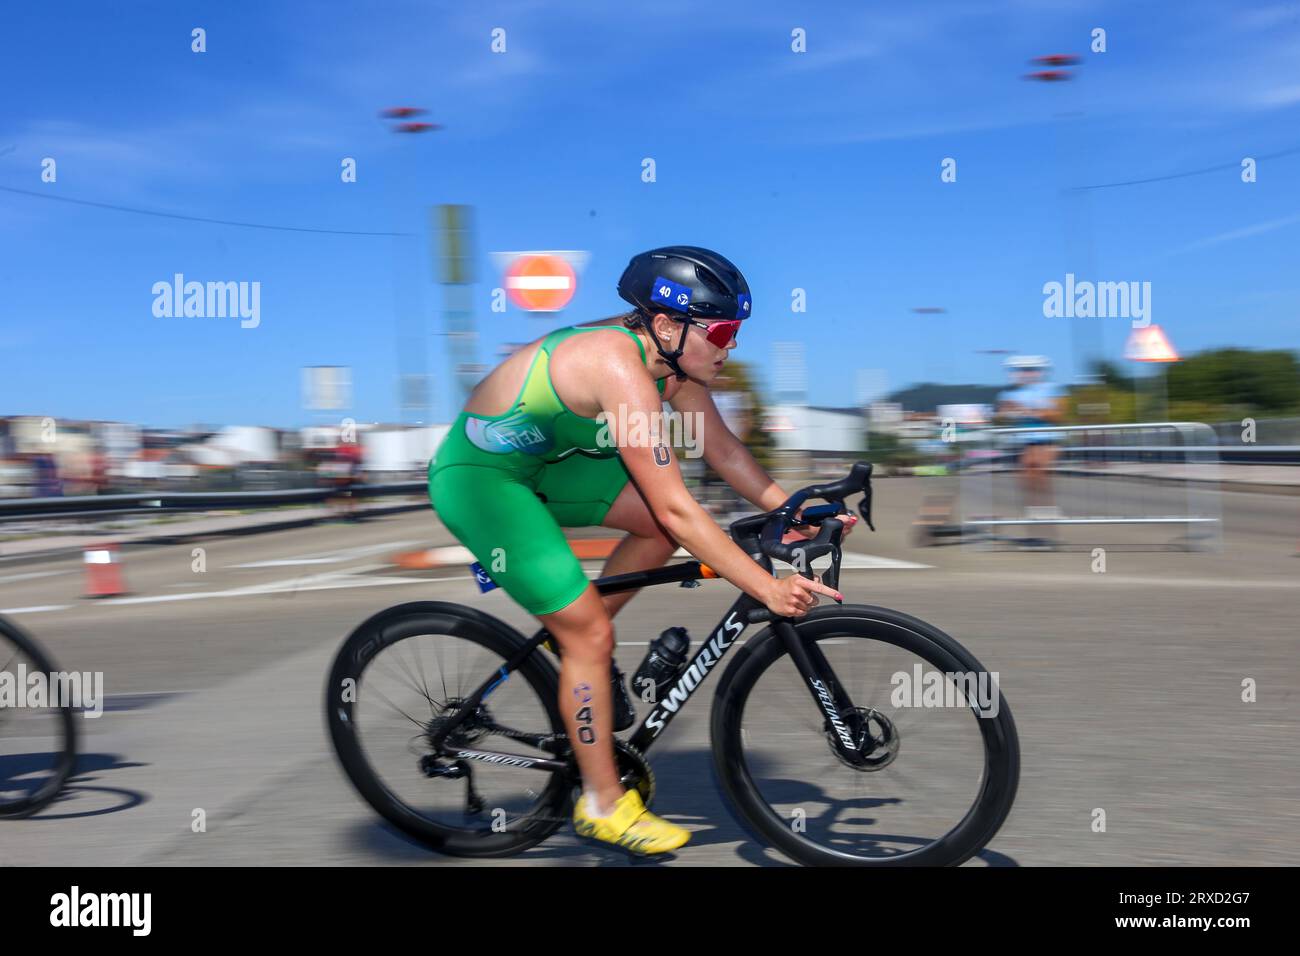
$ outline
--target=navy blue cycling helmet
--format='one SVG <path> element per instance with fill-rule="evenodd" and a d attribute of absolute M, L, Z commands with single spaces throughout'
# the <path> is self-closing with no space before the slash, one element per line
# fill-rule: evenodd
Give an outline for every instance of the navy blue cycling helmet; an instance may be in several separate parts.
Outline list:
<path fill-rule="evenodd" d="M 668 246 L 641 253 L 632 257 L 617 286 L 619 296 L 636 307 L 642 325 L 646 327 L 650 316 L 661 313 L 682 321 L 682 335 L 675 350 L 667 351 L 651 337 L 660 355 L 679 380 L 687 378 L 676 361 L 684 351 L 685 339 L 689 326 L 685 319 L 720 320 L 746 319 L 751 313 L 752 302 L 748 284 L 736 266 L 723 256 L 704 248 L 691 246 Z"/>

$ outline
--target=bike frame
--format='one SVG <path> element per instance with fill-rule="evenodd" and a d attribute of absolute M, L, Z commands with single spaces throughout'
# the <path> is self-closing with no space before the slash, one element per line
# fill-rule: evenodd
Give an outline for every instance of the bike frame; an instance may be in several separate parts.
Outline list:
<path fill-rule="evenodd" d="M 763 604 L 743 592 L 731 605 L 662 700 L 656 701 L 628 742 L 644 755 L 654 744 L 751 623 L 770 621 L 807 685 L 812 700 L 836 732 L 834 743 L 844 759 L 856 764 L 866 756 L 855 744 L 840 716 L 854 705 L 834 677 L 829 663 L 815 644 L 801 641 L 791 618 L 772 617 Z M 490 678 L 478 687 L 461 708 L 461 719 L 447 726 L 434 745 L 440 756 L 550 772 L 568 770 L 568 761 L 445 745 L 444 739 L 552 635 L 543 627 Z M 675 565 L 602 578 L 593 582 L 602 595 L 672 583 L 694 588 L 701 579 L 717 577 L 696 560 Z M 508 731 L 509 735 L 543 749 L 552 749 L 557 735 Z M 772 561 L 758 552 L 750 555 L 771 574 Z"/>

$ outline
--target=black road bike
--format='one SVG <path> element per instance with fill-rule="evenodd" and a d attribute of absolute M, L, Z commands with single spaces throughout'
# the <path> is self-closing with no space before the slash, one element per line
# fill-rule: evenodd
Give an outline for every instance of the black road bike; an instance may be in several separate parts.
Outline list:
<path fill-rule="evenodd" d="M 48 699 L 28 700 L 31 676 L 39 674 L 47 678 L 59 672 L 50 657 L 32 637 L 11 621 L 0 616 L 0 818 L 30 816 L 49 804 L 60 791 L 72 773 L 76 760 L 76 741 L 74 713 L 71 703 Z"/>
<path fill-rule="evenodd" d="M 614 738 L 617 763 L 625 786 L 638 788 L 647 806 L 655 799 L 655 777 L 645 756 L 731 648 L 738 648 L 714 695 L 709 732 L 716 778 L 737 813 L 761 839 L 803 865 L 960 865 L 991 841 L 1011 810 L 1020 774 L 1017 729 L 995 679 L 966 649 L 940 630 L 904 613 L 868 605 L 820 605 L 801 618 L 774 617 L 761 603 L 742 593 L 627 739 Z M 326 712 L 333 744 L 349 780 L 382 817 L 438 852 L 465 857 L 504 857 L 537 845 L 569 821 L 580 780 L 560 712 L 558 674 L 544 628 L 528 639 L 511 626 L 474 608 L 443 602 L 412 602 L 367 619 L 347 638 L 335 659 L 326 689 Z M 871 526 L 871 465 L 861 461 L 841 480 L 802 489 L 774 511 L 740 519 L 729 526 L 733 539 L 771 574 L 776 559 L 811 577 L 815 559 L 831 557 L 823 581 L 838 589 L 845 498 L 861 492 L 860 512 Z M 602 594 L 672 583 L 691 588 L 715 574 L 695 560 L 656 569 L 596 580 Z M 818 525 L 816 538 L 782 544 L 789 528 Z M 746 641 L 741 635 L 758 622 L 768 625 Z M 821 505 L 797 511 L 809 498 L 827 501 Z"/>

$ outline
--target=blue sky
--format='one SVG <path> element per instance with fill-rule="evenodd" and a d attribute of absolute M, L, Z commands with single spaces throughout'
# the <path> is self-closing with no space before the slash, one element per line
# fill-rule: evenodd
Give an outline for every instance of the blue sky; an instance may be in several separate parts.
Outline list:
<path fill-rule="evenodd" d="M 196 422 L 300 425 L 300 366 L 352 365 L 357 419 L 399 421 L 396 375 L 421 363 L 420 346 L 399 341 L 398 326 L 441 330 L 441 290 L 433 283 L 427 207 L 440 201 L 472 204 L 477 225 L 479 361 L 496 362 L 499 345 L 621 310 L 613 285 L 631 253 L 668 242 L 711 246 L 741 265 L 755 296 L 737 355 L 771 374 L 773 342 L 803 340 L 811 402 L 836 406 L 856 400 L 859 369 L 881 369 L 890 389 L 923 380 L 1000 382 L 997 360 L 976 350 L 1006 348 L 1050 354 L 1068 381 L 1079 349 L 1118 358 L 1128 329 L 1120 317 L 1081 323 L 1042 317 L 1042 284 L 1065 277 L 1151 282 L 1153 315 L 1183 353 L 1221 345 L 1296 348 L 1300 320 L 1300 152 L 1260 161 L 1257 183 L 1242 184 L 1236 162 L 1300 147 L 1300 5 L 1272 3 L 921 2 L 916 4 L 725 2 L 497 2 L 102 4 L 8 5 L 0 35 L 0 186 L 57 197 L 215 218 L 331 230 L 415 233 L 408 239 L 255 230 L 144 216 L 0 191 L 0 412 L 180 425 Z M 592 255 L 570 308 L 557 316 L 489 312 L 494 249 L 588 249 Z M 189 279 L 261 282 L 261 325 L 243 330 L 236 319 L 155 318 L 151 287 L 180 271 Z M 421 136 L 395 136 L 376 115 L 381 107 L 423 105 L 445 129 Z M 455 413 L 444 337 L 425 335 L 438 421 Z M 1029 57 L 1057 51 L 1083 55 L 1073 83 L 1026 83 Z M 1225 166 L 1234 168 L 1136 186 L 1068 193 L 1065 189 Z M 358 183 L 340 182 L 342 158 L 357 159 Z M 1106 29 L 1107 53 L 1089 53 L 1092 28 Z M 206 28 L 208 52 L 190 52 L 192 27 Z M 57 159 L 57 183 L 40 182 L 42 158 Z M 791 313 L 791 289 L 806 289 L 807 313 Z M 943 158 L 957 160 L 957 182 L 940 182 Z M 807 53 L 791 52 L 792 29 L 806 30 Z M 642 158 L 656 160 L 657 182 L 641 182 Z M 506 30 L 506 53 L 491 52 L 491 30 Z M 943 306 L 940 317 L 912 313 L 915 306 Z"/>

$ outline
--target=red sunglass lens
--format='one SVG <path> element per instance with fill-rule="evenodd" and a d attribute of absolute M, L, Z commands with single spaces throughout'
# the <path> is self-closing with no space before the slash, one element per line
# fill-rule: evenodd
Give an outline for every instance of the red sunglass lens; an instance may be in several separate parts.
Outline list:
<path fill-rule="evenodd" d="M 740 327 L 740 321 L 728 320 L 712 323 L 706 328 L 706 339 L 717 348 L 725 348 L 736 335 Z"/>

